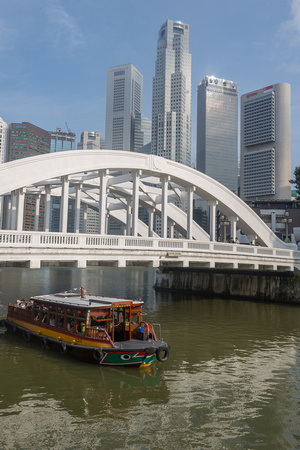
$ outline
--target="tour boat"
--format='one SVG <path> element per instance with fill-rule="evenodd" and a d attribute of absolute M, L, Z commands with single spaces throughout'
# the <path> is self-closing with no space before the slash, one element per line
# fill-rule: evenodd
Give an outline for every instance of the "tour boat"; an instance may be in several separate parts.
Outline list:
<path fill-rule="evenodd" d="M 156 360 L 163 362 L 168 359 L 170 346 L 161 338 L 161 328 L 159 324 L 150 324 L 145 321 L 146 313 L 142 312 L 143 301 L 120 299 L 87 294 L 83 288 L 77 288 L 72 290 L 58 293 L 31 297 L 28 301 L 19 300 L 14 304 L 9 304 L 7 318 L 2 320 L 2 324 L 15 333 L 22 334 L 26 341 L 39 340 L 42 347 L 57 350 L 62 354 L 66 354 L 101 365 L 118 366 L 144 366 L 149 365 Z M 160 332 L 158 338 L 154 327 Z"/>

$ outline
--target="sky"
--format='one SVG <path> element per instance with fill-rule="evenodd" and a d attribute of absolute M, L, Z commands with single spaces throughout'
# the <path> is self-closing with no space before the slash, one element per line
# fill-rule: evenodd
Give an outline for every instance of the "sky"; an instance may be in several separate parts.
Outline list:
<path fill-rule="evenodd" d="M 192 56 L 192 163 L 195 159 L 196 149 L 196 125 L 197 83 L 207 75 L 211 75 L 237 82 L 239 95 L 280 82 L 291 83 L 292 173 L 300 161 L 300 0 L 181 0 L 109 0 L 0 0 L 0 116 L 6 122 L 28 122 L 50 131 L 55 131 L 57 126 L 67 132 L 66 124 L 80 142 L 81 131 L 98 131 L 104 138 L 105 132 L 106 85 L 107 68 L 131 62 L 143 75 L 143 114 L 151 118 L 152 84 L 155 68 L 157 37 L 159 29 L 166 19 L 179 20 L 190 25 L 190 52 Z"/>

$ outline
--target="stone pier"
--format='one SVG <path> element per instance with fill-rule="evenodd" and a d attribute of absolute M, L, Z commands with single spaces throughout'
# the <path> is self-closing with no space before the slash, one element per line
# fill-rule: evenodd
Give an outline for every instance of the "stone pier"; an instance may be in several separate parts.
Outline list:
<path fill-rule="evenodd" d="M 300 277 L 299 272 L 290 272 L 247 270 L 221 269 L 200 268 L 202 269 L 161 267 L 157 270 L 155 288 L 156 289 L 198 294 L 204 297 L 217 297 L 256 300 L 300 304 Z"/>

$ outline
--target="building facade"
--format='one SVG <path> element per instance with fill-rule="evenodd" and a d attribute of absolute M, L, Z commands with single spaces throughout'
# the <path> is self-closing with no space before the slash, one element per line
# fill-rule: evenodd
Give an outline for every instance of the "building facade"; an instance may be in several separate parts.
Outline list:
<path fill-rule="evenodd" d="M 23 122 L 21 123 L 10 123 L 8 130 L 8 136 L 7 161 L 11 161 L 27 157 L 50 153 L 51 133 L 27 122 Z M 26 195 L 24 205 L 24 215 L 23 230 L 34 230 L 34 223 L 36 203 L 36 195 Z M 39 213 L 39 229 L 43 229 L 44 213 L 44 198 L 42 197 L 40 202 Z M 8 198 L 6 198 L 5 201 L 3 216 L 4 219 L 3 226 L 9 229 L 11 225 L 7 222 Z"/>
<path fill-rule="evenodd" d="M 127 64 L 109 68 L 107 72 L 106 115 L 105 138 L 105 147 L 109 149 L 125 151 L 134 151 L 134 122 L 136 113 L 142 114 L 143 75 L 131 64 Z"/>
<path fill-rule="evenodd" d="M 135 114 L 134 127 L 134 151 L 138 152 L 143 148 L 150 143 L 151 143 L 151 120 L 142 114 L 138 113 Z"/>
<path fill-rule="evenodd" d="M 76 148 L 76 136 L 74 133 L 70 132 L 66 133 L 67 132 L 62 132 L 60 127 L 56 127 L 56 132 L 51 132 L 51 153 L 53 152 L 57 152 L 75 150 Z"/>
<path fill-rule="evenodd" d="M 206 76 L 202 81 L 198 83 L 197 98 L 197 169 L 221 183 L 232 191 L 238 193 L 238 100 L 237 83 L 212 76 Z"/>
<path fill-rule="evenodd" d="M 0 117 L 0 164 L 4 163 L 6 159 L 7 147 L 8 124 Z M 3 225 L 3 199 L 1 196 L 0 203 L 0 229 L 2 229 Z"/>
<path fill-rule="evenodd" d="M 99 149 L 101 148 L 100 139 L 100 135 L 101 134 L 96 131 L 83 131 L 81 134 L 81 139 L 79 143 L 77 144 L 77 148 L 78 150 L 85 149 Z"/>
<path fill-rule="evenodd" d="M 151 152 L 156 155 L 164 157 L 184 164 L 190 166 L 191 162 L 191 55 L 189 52 L 189 25 L 183 23 L 178 21 L 167 20 L 160 28 L 157 44 L 157 56 L 155 70 L 155 76 L 153 80 L 152 113 L 152 141 Z"/>
<path fill-rule="evenodd" d="M 12 123 L 9 125 L 8 142 L 7 161 L 11 161 L 22 158 L 51 152 L 50 149 L 51 134 L 47 131 L 27 122 L 23 122 L 21 123 Z"/>
<path fill-rule="evenodd" d="M 291 196 L 291 185 L 289 181 L 291 177 L 291 89 L 289 83 L 278 83 L 244 94 L 241 98 L 241 170 L 241 198 L 246 201 L 259 200 L 289 200 Z"/>
<path fill-rule="evenodd" d="M 7 123 L 0 117 L 0 164 L 2 164 L 5 160 L 6 159 L 7 147 L 8 127 Z"/>

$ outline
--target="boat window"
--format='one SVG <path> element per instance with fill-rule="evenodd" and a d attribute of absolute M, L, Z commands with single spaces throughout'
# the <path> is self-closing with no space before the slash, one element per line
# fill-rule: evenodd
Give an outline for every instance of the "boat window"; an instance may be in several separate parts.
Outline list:
<path fill-rule="evenodd" d="M 58 328 L 64 328 L 64 326 L 65 320 L 64 315 L 62 315 L 58 314 L 57 319 L 57 324 Z"/>
<path fill-rule="evenodd" d="M 70 316 L 74 316 L 74 309 L 72 308 L 67 308 L 67 315 Z"/>
<path fill-rule="evenodd" d="M 84 334 L 85 330 L 85 322 L 81 320 L 76 320 L 76 325 L 75 330 L 77 333 Z"/>
<path fill-rule="evenodd" d="M 49 317 L 49 325 L 54 327 L 55 325 L 55 316 L 54 314 L 50 314 Z"/>
<path fill-rule="evenodd" d="M 74 330 L 74 320 L 70 319 L 67 319 L 67 330 L 71 332 L 75 331 Z"/>
<path fill-rule="evenodd" d="M 52 312 L 56 312 L 56 305 L 51 305 L 49 306 L 49 310 L 52 314 Z"/>

